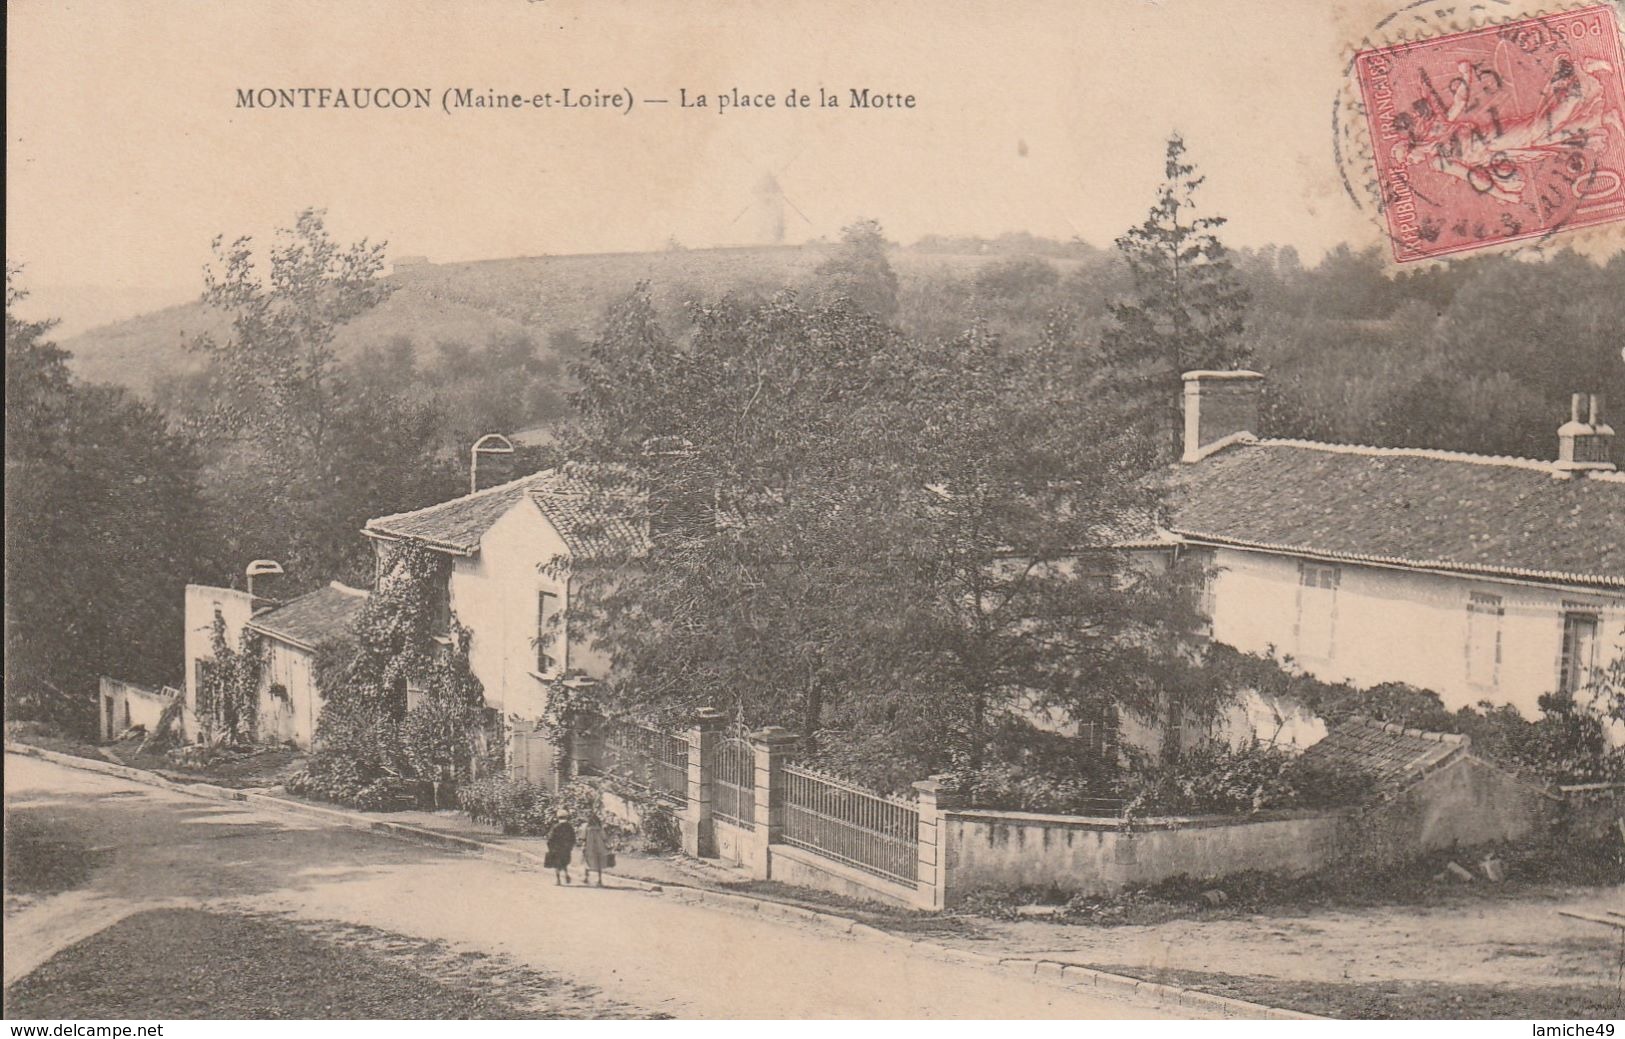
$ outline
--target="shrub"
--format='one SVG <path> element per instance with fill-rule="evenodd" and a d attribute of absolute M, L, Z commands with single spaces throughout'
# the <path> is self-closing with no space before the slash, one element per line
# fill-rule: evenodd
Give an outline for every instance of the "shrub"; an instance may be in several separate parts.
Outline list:
<path fill-rule="evenodd" d="M 645 798 L 639 802 L 639 826 L 637 830 L 647 850 L 658 853 L 672 853 L 680 850 L 682 846 L 682 837 L 679 819 L 668 803 L 655 798 Z"/>
<path fill-rule="evenodd" d="M 495 826 L 507 835 L 536 836 L 543 835 L 552 824 L 557 807 L 554 796 L 542 786 L 502 774 L 496 774 L 461 784 L 457 793 L 458 807 L 476 821 Z"/>
<path fill-rule="evenodd" d="M 1132 816 L 1170 814 L 1216 814 L 1249 813 L 1270 809 L 1322 807 L 1359 803 L 1375 793 L 1376 777 L 1363 771 L 1323 767 L 1275 747 L 1255 745 L 1241 750 L 1210 746 L 1190 753 L 1173 762 L 1150 767 L 1128 784 L 1133 793 L 1126 814 Z"/>
<path fill-rule="evenodd" d="M 1027 770 L 1010 764 L 999 763 L 957 774 L 958 786 L 976 807 L 1020 811 L 1031 811 L 1081 815 L 1097 815 L 1110 809 L 1114 791 L 1103 779 L 1088 775 L 1049 774 Z"/>

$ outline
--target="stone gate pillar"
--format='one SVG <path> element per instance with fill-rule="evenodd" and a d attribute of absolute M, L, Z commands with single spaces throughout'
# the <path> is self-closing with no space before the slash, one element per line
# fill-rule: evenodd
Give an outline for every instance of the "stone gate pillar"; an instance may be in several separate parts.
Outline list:
<path fill-rule="evenodd" d="M 712 783 L 712 766 L 715 750 L 726 722 L 725 714 L 710 707 L 699 710 L 689 731 L 687 801 L 679 819 L 684 853 L 698 857 L 714 857 L 716 853 L 712 815 L 713 788 Z"/>
<path fill-rule="evenodd" d="M 770 846 L 782 840 L 786 778 L 782 769 L 792 758 L 799 742 L 799 737 L 780 726 L 768 726 L 751 734 L 751 743 L 755 756 L 754 852 L 750 857 L 753 872 L 758 879 L 771 879 L 771 857 Z"/>
<path fill-rule="evenodd" d="M 946 908 L 948 892 L 947 823 L 941 812 L 964 805 L 963 798 L 953 786 L 949 775 L 937 775 L 912 784 L 917 798 L 919 826 L 917 881 L 918 905 L 922 908 L 937 910 Z"/>

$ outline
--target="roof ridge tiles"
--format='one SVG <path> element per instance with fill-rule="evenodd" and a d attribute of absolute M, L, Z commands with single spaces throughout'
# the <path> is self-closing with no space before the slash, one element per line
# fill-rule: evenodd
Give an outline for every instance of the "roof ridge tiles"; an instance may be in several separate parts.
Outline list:
<path fill-rule="evenodd" d="M 557 467 L 549 467 L 503 483 L 490 486 L 471 493 L 448 499 L 415 509 L 374 517 L 367 521 L 367 526 L 410 517 L 454 503 L 493 496 L 498 493 L 522 489 L 524 485 L 556 472 Z"/>
<path fill-rule="evenodd" d="M 1292 438 L 1264 438 L 1256 441 L 1256 447 L 1286 447 L 1374 457 L 1406 457 L 1484 465 L 1519 468 L 1550 473 L 1561 472 L 1555 462 L 1507 455 L 1489 455 L 1440 449 L 1399 447 L 1336 443 Z"/>
<path fill-rule="evenodd" d="M 1319 550 L 1300 545 L 1277 543 L 1206 533 L 1177 524 L 1169 529 L 1176 535 L 1201 541 L 1224 543 L 1246 548 L 1360 562 L 1466 573 L 1600 584 L 1608 586 L 1625 586 L 1625 576 L 1596 573 L 1580 573 L 1500 565 L 1463 563 L 1446 559 L 1418 559 L 1401 556 L 1335 550 Z"/>

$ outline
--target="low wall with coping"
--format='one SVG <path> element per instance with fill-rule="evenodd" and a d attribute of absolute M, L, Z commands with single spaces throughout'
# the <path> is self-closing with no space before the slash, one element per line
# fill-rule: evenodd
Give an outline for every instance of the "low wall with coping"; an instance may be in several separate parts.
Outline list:
<path fill-rule="evenodd" d="M 831 893 L 851 898 L 877 901 L 906 908 L 922 908 L 919 889 L 882 878 L 840 863 L 808 850 L 784 844 L 774 844 L 769 847 L 768 877 L 772 880 Z"/>
<path fill-rule="evenodd" d="M 689 732 L 688 796 L 680 811 L 684 850 L 691 855 L 716 858 L 768 879 L 928 910 L 943 909 L 977 890 L 1021 890 L 1097 896 L 1182 875 L 1202 881 L 1250 871 L 1299 876 L 1342 863 L 1381 864 L 1436 850 L 1516 840 L 1553 823 L 1562 800 L 1526 780 L 1469 754 L 1457 754 L 1360 808 L 1282 811 L 1257 814 L 1133 820 L 965 808 L 948 775 L 914 783 L 912 799 L 891 798 L 800 766 L 790 767 L 797 739 L 779 727 L 767 727 L 748 736 L 755 767 L 749 780 L 732 779 L 726 786 L 748 794 L 754 827 L 738 826 L 713 810 L 715 752 L 722 739 L 723 715 L 706 709 Z M 786 834 L 787 811 L 791 826 L 803 828 L 790 841 Z M 895 853 L 912 849 L 913 863 Z M 797 792 L 810 781 L 817 793 Z M 889 851 L 872 858 L 876 843 Z"/>
<path fill-rule="evenodd" d="M 954 810 L 943 812 L 947 869 L 945 903 L 952 904 L 974 889 L 1040 889 L 1076 894 L 1105 894 L 1135 883 L 1150 883 L 1182 874 L 1206 878 L 1247 870 L 1309 873 L 1336 859 L 1343 818 L 1339 813 L 1285 813 L 1269 816 L 1143 820 L 1127 831 L 1119 819 L 979 810 Z"/>

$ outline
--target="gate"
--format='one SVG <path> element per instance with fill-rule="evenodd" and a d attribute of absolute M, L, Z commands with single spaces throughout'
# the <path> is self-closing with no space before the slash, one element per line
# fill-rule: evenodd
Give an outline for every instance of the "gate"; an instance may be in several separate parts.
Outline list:
<path fill-rule="evenodd" d="M 716 818 L 743 829 L 754 829 L 755 783 L 755 750 L 748 741 L 735 735 L 721 739 L 715 749 L 712 763 L 713 789 L 712 814 Z"/>

